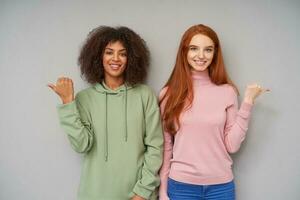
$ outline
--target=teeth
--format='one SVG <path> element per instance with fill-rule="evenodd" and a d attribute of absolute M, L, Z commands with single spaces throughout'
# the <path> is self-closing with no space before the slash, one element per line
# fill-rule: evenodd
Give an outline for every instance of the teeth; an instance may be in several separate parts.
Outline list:
<path fill-rule="evenodd" d="M 196 64 L 201 65 L 205 64 L 206 62 L 207 61 L 203 61 L 195 60 Z"/>
<path fill-rule="evenodd" d="M 111 68 L 116 69 L 120 67 L 121 67 L 121 65 L 115 64 L 111 64 L 111 66 L 110 64 Z"/>

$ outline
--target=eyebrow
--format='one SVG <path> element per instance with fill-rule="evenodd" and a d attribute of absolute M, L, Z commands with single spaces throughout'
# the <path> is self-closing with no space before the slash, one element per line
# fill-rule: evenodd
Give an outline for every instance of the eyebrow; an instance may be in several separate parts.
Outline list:
<path fill-rule="evenodd" d="M 200 46 L 194 45 L 189 45 L 189 47 L 198 47 Z M 204 48 L 214 48 L 214 46 L 207 46 Z"/>
<path fill-rule="evenodd" d="M 108 50 L 114 51 L 114 49 L 108 48 L 104 48 Z M 126 51 L 125 47 L 124 49 L 118 50 L 121 51 Z"/>

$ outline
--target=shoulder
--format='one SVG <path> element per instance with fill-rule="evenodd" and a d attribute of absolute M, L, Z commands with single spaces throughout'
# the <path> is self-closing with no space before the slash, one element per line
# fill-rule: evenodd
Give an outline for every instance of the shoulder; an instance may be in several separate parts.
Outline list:
<path fill-rule="evenodd" d="M 156 95 L 152 88 L 144 84 L 138 84 L 133 87 L 133 91 L 137 92 L 140 96 L 144 106 L 145 106 L 146 109 L 152 110 L 156 110 L 158 108 L 158 104 Z"/>
<path fill-rule="evenodd" d="M 224 100 L 226 100 L 226 101 L 229 105 L 234 104 L 237 100 L 238 94 L 236 90 L 232 85 L 228 84 L 224 84 L 219 86 L 222 91 L 222 94 L 224 98 L 225 96 Z"/>
<path fill-rule="evenodd" d="M 159 93 L 159 100 L 161 101 L 165 96 L 168 90 L 168 86 L 167 86 L 163 88 L 162 88 Z"/>
<path fill-rule="evenodd" d="M 238 94 L 236 90 L 232 85 L 228 84 L 224 84 L 220 86 L 226 94 L 226 96 L 232 96 L 236 97 Z"/>
<path fill-rule="evenodd" d="M 139 93 L 142 97 L 147 98 L 152 97 L 156 97 L 155 93 L 152 88 L 147 85 L 143 84 L 136 84 L 136 85 L 132 87 L 134 88 L 132 88 L 135 93 Z"/>
<path fill-rule="evenodd" d="M 224 84 L 220 85 L 216 85 L 215 87 L 222 95 L 227 96 L 237 96 L 238 94 L 236 90 L 232 85 L 228 84 Z"/>
<path fill-rule="evenodd" d="M 95 94 L 95 90 L 93 86 L 91 86 L 87 88 L 82 90 L 77 93 L 75 98 L 77 101 L 84 102 L 88 101 L 91 97 L 91 96 Z"/>

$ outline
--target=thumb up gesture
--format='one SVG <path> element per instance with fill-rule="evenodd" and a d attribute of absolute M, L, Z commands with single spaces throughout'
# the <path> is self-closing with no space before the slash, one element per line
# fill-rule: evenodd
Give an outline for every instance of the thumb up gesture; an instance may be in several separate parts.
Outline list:
<path fill-rule="evenodd" d="M 71 79 L 67 77 L 62 77 L 57 79 L 56 85 L 54 84 L 48 84 L 48 87 L 52 89 L 61 99 L 63 104 L 66 104 L 72 102 L 74 99 L 74 92 L 73 83 L 72 79 Z"/>

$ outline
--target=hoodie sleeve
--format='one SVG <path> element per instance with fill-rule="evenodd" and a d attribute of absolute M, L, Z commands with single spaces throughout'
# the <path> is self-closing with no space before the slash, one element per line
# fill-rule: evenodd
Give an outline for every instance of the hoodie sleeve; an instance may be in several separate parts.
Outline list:
<path fill-rule="evenodd" d="M 240 147 L 241 144 L 245 138 L 248 127 L 250 117 L 251 113 L 252 105 L 244 102 L 241 105 L 240 109 L 238 109 L 238 102 L 237 95 L 234 90 L 230 87 L 230 100 L 229 105 L 226 110 L 226 121 L 224 133 L 225 135 L 225 144 L 226 148 L 229 153 L 234 153 L 238 151 Z"/>
<path fill-rule="evenodd" d="M 155 94 L 151 91 L 147 96 L 147 99 L 145 103 L 144 115 L 145 119 L 146 127 L 144 139 L 145 148 L 144 161 L 142 169 L 142 175 L 140 180 L 138 180 L 133 190 L 134 193 L 146 199 L 149 199 L 153 192 L 158 187 L 160 182 L 158 172 L 161 166 L 162 162 L 162 153 L 163 139 L 159 108 L 157 102 Z"/>
<path fill-rule="evenodd" d="M 67 135 L 72 147 L 76 152 L 81 153 L 85 153 L 89 151 L 92 147 L 93 141 L 93 132 L 91 124 L 91 119 L 90 119 L 88 114 L 81 104 L 78 97 L 77 96 L 75 100 L 74 101 L 67 104 L 58 105 L 57 107 L 59 118 L 60 124 L 63 129 Z"/>

